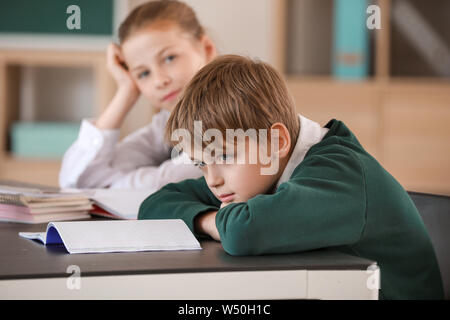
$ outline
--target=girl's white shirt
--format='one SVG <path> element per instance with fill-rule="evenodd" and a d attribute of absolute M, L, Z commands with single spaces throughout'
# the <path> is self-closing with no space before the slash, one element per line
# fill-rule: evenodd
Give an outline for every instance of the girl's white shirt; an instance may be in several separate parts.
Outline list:
<path fill-rule="evenodd" d="M 66 152 L 63 158 L 59 178 L 59 183 L 62 188 L 144 188 L 153 193 L 166 184 L 193 178 L 200 178 L 203 172 L 188 161 L 177 161 L 177 159 L 171 159 L 171 148 L 164 140 L 164 130 L 171 112 L 163 110 L 154 115 L 150 124 L 138 130 L 119 142 L 120 129 L 104 130 L 98 129 L 93 123 L 94 119 L 84 119 L 81 124 L 80 131 L 77 139 Z"/>

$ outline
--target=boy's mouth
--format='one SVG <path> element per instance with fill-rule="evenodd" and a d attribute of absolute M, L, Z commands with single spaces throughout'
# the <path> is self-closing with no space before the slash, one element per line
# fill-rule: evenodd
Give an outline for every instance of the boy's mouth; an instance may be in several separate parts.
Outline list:
<path fill-rule="evenodd" d="M 231 202 L 231 201 L 234 197 L 234 193 L 230 193 L 226 194 L 223 194 L 218 197 L 221 202 Z"/>
<path fill-rule="evenodd" d="M 181 90 L 182 89 L 178 89 L 178 90 L 173 91 L 166 95 L 162 100 L 162 102 L 165 102 L 171 100 L 176 97 Z"/>

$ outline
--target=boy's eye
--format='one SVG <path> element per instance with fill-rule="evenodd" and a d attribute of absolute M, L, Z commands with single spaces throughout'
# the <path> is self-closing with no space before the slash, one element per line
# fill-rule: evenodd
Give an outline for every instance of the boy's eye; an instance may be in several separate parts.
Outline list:
<path fill-rule="evenodd" d="M 221 154 L 223 155 L 220 155 L 216 158 L 221 162 L 226 162 L 228 158 L 229 160 L 230 156 L 226 154 Z"/>
<path fill-rule="evenodd" d="M 195 161 L 194 164 L 194 166 L 201 168 L 205 167 L 207 165 L 203 162 L 201 162 Z"/>
<path fill-rule="evenodd" d="M 141 79 L 148 76 L 150 73 L 148 70 L 144 70 L 146 71 L 143 71 L 138 74 L 138 78 Z"/>

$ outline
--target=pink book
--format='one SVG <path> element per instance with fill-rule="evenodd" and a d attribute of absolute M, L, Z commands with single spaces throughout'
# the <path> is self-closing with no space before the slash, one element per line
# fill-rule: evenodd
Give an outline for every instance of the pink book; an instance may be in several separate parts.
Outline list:
<path fill-rule="evenodd" d="M 35 215 L 55 213 L 71 212 L 78 211 L 87 211 L 92 209 L 92 204 L 88 204 L 79 206 L 49 207 L 45 208 L 32 208 L 25 206 L 14 205 L 8 204 L 4 204 L 0 203 L 0 214 L 3 212 L 10 213 L 31 214 Z"/>
<path fill-rule="evenodd" d="M 78 220 L 81 219 L 89 219 L 90 217 L 87 211 L 79 211 L 60 213 L 46 214 L 42 214 L 36 215 L 17 212 L 12 212 L 0 211 L 0 221 L 13 222 L 28 223 L 32 224 L 45 223 L 52 221 Z"/>

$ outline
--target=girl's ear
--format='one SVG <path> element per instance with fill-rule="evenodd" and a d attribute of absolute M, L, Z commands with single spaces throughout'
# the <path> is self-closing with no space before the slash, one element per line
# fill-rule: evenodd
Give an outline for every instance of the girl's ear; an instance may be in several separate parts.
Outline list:
<path fill-rule="evenodd" d="M 203 35 L 201 39 L 201 44 L 203 49 L 205 53 L 205 57 L 207 62 L 208 63 L 214 59 L 217 55 L 217 51 L 215 45 L 212 41 L 207 35 Z"/>

